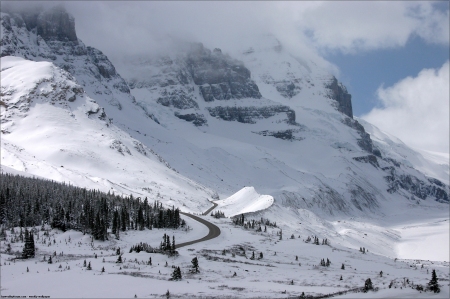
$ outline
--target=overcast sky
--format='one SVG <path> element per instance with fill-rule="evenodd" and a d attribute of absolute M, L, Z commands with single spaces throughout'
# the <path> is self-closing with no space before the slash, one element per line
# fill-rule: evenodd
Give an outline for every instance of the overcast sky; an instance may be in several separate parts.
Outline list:
<path fill-rule="evenodd" d="M 449 2 L 367 1 L 323 2 L 291 1 L 287 2 L 201 1 L 138 1 L 134 2 L 106 1 L 69 1 L 64 4 L 75 17 L 78 37 L 86 44 L 102 50 L 114 62 L 118 62 L 123 55 L 166 51 L 171 45 L 168 36 L 187 41 L 200 41 L 210 48 L 219 47 L 225 52 L 233 53 L 247 36 L 268 33 L 274 34 L 290 51 L 314 58 L 336 73 L 353 95 L 354 115 L 364 118 L 384 130 L 398 137 L 408 144 L 418 148 L 449 153 Z"/>

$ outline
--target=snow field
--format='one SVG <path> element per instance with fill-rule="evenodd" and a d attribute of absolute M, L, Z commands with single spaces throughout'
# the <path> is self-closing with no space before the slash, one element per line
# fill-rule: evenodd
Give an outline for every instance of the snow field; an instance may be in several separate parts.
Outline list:
<path fill-rule="evenodd" d="M 229 219 L 204 218 L 222 228 L 219 238 L 178 249 L 180 256 L 173 257 L 157 254 L 128 252 L 130 247 L 139 242 L 146 242 L 153 246 L 158 246 L 164 232 L 176 236 L 176 243 L 199 238 L 206 232 L 192 220 L 183 217 L 194 230 L 188 232 L 156 229 L 121 233 L 120 240 L 95 241 L 91 247 L 90 236 L 74 231 L 50 231 L 51 246 L 42 244 L 42 231 L 36 245 L 38 249 L 36 259 L 8 261 L 13 256 L 1 253 L 2 295 L 49 295 L 53 297 L 90 297 L 127 298 L 135 296 L 150 298 L 158 298 L 168 290 L 175 296 L 196 298 L 202 296 L 253 298 L 270 298 L 286 296 L 298 296 L 302 293 L 313 295 L 332 293 L 363 286 L 365 279 L 371 278 L 374 286 L 380 288 L 379 293 L 357 294 L 368 298 L 412 295 L 416 293 L 399 288 L 404 277 L 417 284 L 426 284 L 430 278 L 431 269 L 436 269 L 443 291 L 439 294 L 423 293 L 421 297 L 444 298 L 448 292 L 448 263 L 410 260 L 395 260 L 371 253 L 363 254 L 356 250 L 324 245 L 317 245 L 303 242 L 307 235 L 291 238 L 285 234 L 282 241 L 276 234 L 279 228 L 267 227 L 267 232 L 259 233 L 232 225 Z M 169 281 L 173 265 L 182 268 L 183 279 L 179 281 Z M 198 256 L 201 274 L 189 274 L 193 256 Z M 116 264 L 115 248 L 121 247 L 123 265 Z M 51 265 L 42 260 L 54 251 L 58 252 Z M 322 258 L 331 260 L 330 268 L 318 265 Z M 13 251 L 20 251 L 24 243 L 12 243 Z M 84 260 L 91 264 L 93 270 L 89 271 L 82 266 Z M 388 290 L 388 285 L 393 280 L 396 288 Z M 152 267 L 145 264 L 152 256 Z M 256 260 L 249 259 L 255 250 Z M 2 252 L 6 242 L 1 241 Z M 264 257 L 258 260 L 260 251 Z M 346 270 L 340 270 L 343 262 Z M 378 276 L 380 271 L 384 272 L 383 277 Z M 106 273 L 100 273 L 103 266 Z M 26 272 L 27 266 L 31 272 Z M 343 280 L 338 280 L 342 274 Z"/>
<path fill-rule="evenodd" d="M 226 217 L 232 217 L 239 214 L 255 212 L 269 208 L 273 204 L 274 200 L 272 196 L 268 195 L 261 195 L 257 193 L 254 187 L 245 187 L 231 196 L 225 199 L 215 201 L 218 205 L 216 209 L 224 212 Z"/>

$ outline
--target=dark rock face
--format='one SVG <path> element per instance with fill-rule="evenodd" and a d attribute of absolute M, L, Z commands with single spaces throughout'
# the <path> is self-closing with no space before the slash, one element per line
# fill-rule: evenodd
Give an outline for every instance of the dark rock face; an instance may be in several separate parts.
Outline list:
<path fill-rule="evenodd" d="M 257 86 L 250 78 L 250 71 L 240 62 L 222 54 L 221 49 L 215 49 L 212 53 L 201 44 L 193 44 L 187 56 L 186 61 L 187 68 L 193 79 L 194 83 L 200 87 L 200 91 L 205 101 L 210 102 L 216 100 L 223 100 L 247 98 L 254 98 L 258 99 L 262 97 Z"/>
<path fill-rule="evenodd" d="M 357 121 L 353 119 L 346 117 L 343 122 L 343 123 L 357 131 L 361 137 L 361 138 L 357 140 L 357 142 L 361 149 L 373 154 L 376 156 L 381 158 L 381 152 L 374 146 L 369 134 L 365 131 L 364 127 Z"/>
<path fill-rule="evenodd" d="M 329 97 L 337 102 L 337 109 L 341 112 L 348 116 L 348 117 L 353 118 L 352 106 L 351 101 L 351 94 L 348 93 L 346 88 L 345 87 L 345 86 L 338 82 L 336 78 L 334 76 L 330 83 L 324 86 L 330 90 Z"/>
<path fill-rule="evenodd" d="M 205 115 L 195 113 L 189 114 L 185 114 L 183 115 L 176 112 L 174 115 L 179 118 L 189 122 L 191 122 L 196 126 L 201 126 L 206 125 L 207 121 L 204 116 Z"/>
<path fill-rule="evenodd" d="M 284 97 L 289 99 L 300 93 L 301 90 L 302 89 L 293 82 L 289 81 L 283 81 L 281 82 L 277 82 L 275 85 L 277 91 Z"/>
<path fill-rule="evenodd" d="M 77 43 L 78 41 L 75 29 L 75 22 L 73 17 L 67 13 L 67 11 L 61 6 L 56 6 L 52 8 L 44 11 L 39 14 L 36 21 L 37 34 L 41 36 L 45 41 L 66 41 L 73 42 Z M 27 27 L 31 27 L 34 23 L 34 17 L 27 22 Z"/>
<path fill-rule="evenodd" d="M 374 155 L 367 155 L 369 156 L 355 157 L 353 159 L 359 162 L 368 163 L 372 164 L 374 167 L 378 168 L 380 167 L 376 156 Z"/>
<path fill-rule="evenodd" d="M 395 167 L 390 167 L 388 171 L 391 173 L 387 176 L 385 176 L 385 180 L 387 181 L 389 188 L 387 191 L 391 193 L 397 192 L 400 189 L 402 189 L 421 199 L 425 200 L 428 196 L 433 197 L 438 201 L 443 202 L 449 202 L 448 194 L 443 185 L 440 181 L 432 178 L 428 179 L 428 182 L 423 181 L 412 175 L 403 174 L 397 175 Z"/>
<path fill-rule="evenodd" d="M 226 106 L 224 107 L 220 106 L 212 108 L 207 108 L 211 116 L 219 118 L 226 121 L 237 121 L 243 123 L 247 123 L 254 124 L 259 119 L 265 119 L 273 116 L 280 113 L 286 113 L 286 123 L 293 125 L 296 125 L 295 118 L 295 111 L 286 106 L 280 106 L 254 107 L 232 107 Z"/>
<path fill-rule="evenodd" d="M 192 99 L 192 96 L 183 90 L 176 89 L 174 90 L 165 90 L 161 91 L 161 96 L 157 99 L 157 103 L 162 105 L 168 107 L 172 106 L 178 109 L 185 109 L 194 108 L 198 109 L 198 105 L 196 101 Z"/>
<path fill-rule="evenodd" d="M 363 211 L 363 208 L 367 209 L 372 210 L 379 206 L 376 197 L 372 194 L 368 192 L 367 192 L 361 187 L 357 185 L 353 185 L 350 189 L 351 197 L 351 201 L 352 203 L 358 210 Z"/>
<path fill-rule="evenodd" d="M 87 52 L 87 54 L 92 63 L 96 66 L 100 75 L 104 78 L 108 79 L 113 77 L 117 75 L 115 68 L 109 60 L 101 51 L 94 48 L 88 46 L 87 48 L 86 46 Z M 128 93 L 130 92 L 129 91 L 128 87 L 125 89 L 128 89 Z"/>
<path fill-rule="evenodd" d="M 264 136 L 271 136 L 279 139 L 293 141 L 295 140 L 300 141 L 304 139 L 305 138 L 298 137 L 293 134 L 296 133 L 300 131 L 301 130 L 289 129 L 288 130 L 276 131 L 272 131 L 266 130 L 259 132 L 253 132 L 253 133 Z"/>

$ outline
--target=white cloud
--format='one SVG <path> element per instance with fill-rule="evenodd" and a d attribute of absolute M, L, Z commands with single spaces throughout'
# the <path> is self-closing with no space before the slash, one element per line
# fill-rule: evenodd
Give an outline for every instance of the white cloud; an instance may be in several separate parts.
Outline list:
<path fill-rule="evenodd" d="M 380 87 L 377 92 L 382 108 L 375 108 L 366 115 L 362 116 L 363 119 L 375 125 L 381 129 L 398 137 L 404 142 L 410 146 L 425 150 L 448 153 L 449 147 L 449 60 L 439 69 L 425 69 L 420 72 L 416 78 L 408 77 L 387 88 Z"/>
<path fill-rule="evenodd" d="M 139 1 L 135 2 L 107 1 L 103 2 L 91 1 L 78 2 L 68 1 L 65 6 L 75 15 L 78 35 L 86 43 L 101 49 L 114 49 L 118 54 L 138 51 L 144 49 L 148 51 L 160 49 L 166 35 L 189 40 L 202 41 L 207 47 L 219 47 L 226 50 L 240 45 L 241 41 L 248 35 L 271 33 L 298 44 L 324 50 L 339 50 L 345 52 L 352 52 L 404 46 L 411 36 L 419 36 L 428 42 L 449 44 L 449 16 L 448 7 L 431 2 L 381 1 L 354 1 L 346 2 L 328 1 L 324 2 L 294 1 L 283 2 L 273 1 L 201 1 L 197 2 L 187 1 Z"/>
<path fill-rule="evenodd" d="M 449 44 L 449 16 L 448 7 L 446 10 L 432 2 L 383 1 L 359 1 L 343 2 L 331 1 L 312 8 L 303 14 L 303 19 L 299 21 L 317 47 L 329 50 L 338 50 L 348 53 L 385 48 L 403 47 L 411 36 L 418 35 L 428 42 L 432 43 Z"/>

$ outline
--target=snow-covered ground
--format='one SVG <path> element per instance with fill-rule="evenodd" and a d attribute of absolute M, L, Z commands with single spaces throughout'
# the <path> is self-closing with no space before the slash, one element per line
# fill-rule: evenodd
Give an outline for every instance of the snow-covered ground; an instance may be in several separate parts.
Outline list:
<path fill-rule="evenodd" d="M 160 298 L 169 290 L 174 298 L 208 298 L 212 297 L 267 298 L 283 298 L 290 296 L 327 294 L 362 287 L 366 279 L 370 278 L 379 291 L 366 293 L 347 293 L 343 298 L 449 298 L 449 263 L 418 260 L 396 260 L 369 252 L 364 254 L 355 249 L 349 249 L 334 243 L 334 239 L 328 239 L 331 245 L 317 245 L 303 242 L 308 236 L 295 234 L 293 240 L 285 233 L 281 241 L 277 235 L 279 228 L 267 227 L 267 232 L 256 232 L 232 225 L 229 219 L 215 219 L 204 215 L 207 220 L 219 226 L 222 233 L 218 238 L 179 249 L 179 256 L 171 257 L 162 254 L 138 253 L 129 253 L 129 248 L 136 243 L 146 242 L 157 248 L 163 234 L 175 235 L 177 242 L 195 239 L 207 232 L 193 221 L 185 217 L 192 230 L 187 231 L 158 230 L 130 231 L 121 234 L 120 240 L 100 241 L 91 242 L 90 236 L 74 231 L 49 231 L 49 237 L 44 237 L 43 232 L 39 230 L 39 239 L 35 238 L 38 250 L 35 259 L 10 261 L 13 256 L 1 253 L 1 296 L 15 295 L 20 296 L 42 295 L 59 298 L 99 298 L 129 298 L 135 295 L 140 298 Z M 430 280 L 432 268 L 436 270 L 441 286 L 441 293 L 420 293 L 410 287 L 419 284 L 424 285 Z M 180 266 L 183 277 L 182 281 L 168 281 L 173 271 L 172 266 Z M 197 255 L 201 269 L 199 274 L 190 273 L 191 261 Z M 123 263 L 117 264 L 116 248 L 121 247 Z M 52 265 L 43 260 L 45 254 L 46 258 L 56 251 Z M 12 243 L 12 250 L 22 251 L 23 243 Z M 320 259 L 331 260 L 330 267 L 319 266 Z M 91 263 L 92 270 L 87 270 L 83 265 L 84 260 Z M 152 266 L 145 263 L 152 257 Z M 5 242 L 1 241 L 2 252 L 5 248 Z M 250 259 L 254 251 L 256 259 Z M 403 286 L 404 279 L 410 281 Z M 260 252 L 264 256 L 259 260 Z M 381 278 L 379 272 L 384 271 Z M 11 235 L 9 230 L 7 240 Z M 341 269 L 343 263 L 346 269 Z M 103 266 L 106 272 L 101 272 Z"/>

